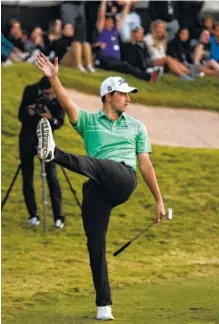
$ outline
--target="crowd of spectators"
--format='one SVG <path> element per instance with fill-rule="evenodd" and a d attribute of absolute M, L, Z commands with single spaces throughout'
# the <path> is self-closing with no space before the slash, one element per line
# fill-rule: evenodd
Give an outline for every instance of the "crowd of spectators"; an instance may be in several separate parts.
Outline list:
<path fill-rule="evenodd" d="M 201 17 L 200 12 L 204 1 L 150 1 L 147 11 L 142 5 L 143 1 L 101 1 L 92 3 L 93 9 L 88 20 L 86 19 L 85 10 L 86 2 L 80 1 L 63 1 L 60 6 L 60 18 L 50 22 L 46 31 L 42 30 L 41 26 L 35 26 L 27 32 L 22 29 L 21 22 L 16 19 L 12 19 L 2 29 L 1 45 L 2 53 L 2 64 L 11 65 L 15 61 L 25 61 L 29 63 L 34 63 L 39 52 L 43 52 L 51 61 L 57 56 L 61 65 L 78 68 L 82 73 L 95 73 L 95 67 L 107 70 L 130 74 L 138 78 L 148 81 L 154 81 L 156 75 L 169 72 L 177 75 L 187 81 L 193 81 L 197 76 L 212 75 L 219 76 L 219 22 L 215 22 L 212 16 Z"/>

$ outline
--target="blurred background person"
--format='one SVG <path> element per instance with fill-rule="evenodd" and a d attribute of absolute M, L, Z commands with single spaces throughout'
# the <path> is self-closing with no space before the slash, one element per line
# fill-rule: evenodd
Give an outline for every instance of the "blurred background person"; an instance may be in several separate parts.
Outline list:
<path fill-rule="evenodd" d="M 29 216 L 28 220 L 30 225 L 35 226 L 39 225 L 40 219 L 37 210 L 33 183 L 34 165 L 34 157 L 36 154 L 37 139 L 36 132 L 37 125 L 40 119 L 44 117 L 48 119 L 53 131 L 59 128 L 63 125 L 64 119 L 64 111 L 57 100 L 47 77 L 43 77 L 39 82 L 25 87 L 19 111 L 19 119 L 22 124 L 19 139 L 19 147 L 23 184 L 23 193 Z M 54 223 L 56 228 L 64 228 L 64 218 L 62 214 L 62 200 L 61 189 L 57 177 L 55 164 L 51 162 L 52 163 L 46 163 L 46 173 L 52 207 Z"/>
<path fill-rule="evenodd" d="M 151 58 L 153 62 L 154 66 L 159 66 L 164 67 L 164 72 L 170 71 L 179 76 L 184 80 L 189 81 L 194 81 L 191 75 L 191 71 L 183 64 L 176 59 L 168 55 L 167 54 L 167 38 L 166 23 L 161 20 L 157 20 L 152 22 L 151 27 L 151 34 L 145 35 L 144 40 L 148 48 Z"/>
<path fill-rule="evenodd" d="M 166 23 L 167 34 L 167 38 L 168 42 L 174 39 L 175 36 L 179 29 L 178 14 L 177 9 L 178 9 L 177 5 L 177 1 L 150 1 L 149 4 L 149 13 L 152 21 L 160 19 Z"/>
<path fill-rule="evenodd" d="M 199 39 L 199 43 L 197 45 L 194 52 L 194 64 L 196 65 L 200 72 L 205 72 L 203 73 L 210 76 L 219 75 L 219 64 L 215 59 L 210 56 L 211 45 L 210 44 L 210 35 L 209 31 L 205 29 L 202 32 Z"/>
<path fill-rule="evenodd" d="M 74 35 L 74 28 L 72 24 L 68 23 L 63 26 L 62 37 L 55 42 L 53 48 L 56 55 L 59 59 L 60 64 L 71 67 L 74 66 L 82 72 L 88 71 L 93 73 L 95 70 L 93 67 L 93 62 L 92 49 L 90 43 L 84 42 L 76 41 Z"/>

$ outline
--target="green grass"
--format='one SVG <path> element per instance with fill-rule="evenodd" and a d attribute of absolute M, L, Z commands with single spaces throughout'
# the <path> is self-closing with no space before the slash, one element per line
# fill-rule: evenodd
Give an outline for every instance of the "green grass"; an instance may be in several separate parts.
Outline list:
<path fill-rule="evenodd" d="M 186 324 L 214 324 L 219 323 L 218 297 L 219 293 L 219 280 L 212 279 L 204 280 L 185 280 L 155 284 L 145 284 L 113 289 L 115 306 L 113 308 L 117 324 L 131 324 L 135 323 L 142 324 L 148 323 L 149 324 Z M 9 324 L 29 324 L 31 319 L 31 324 L 57 324 L 61 322 L 67 324 L 88 324 L 97 323 L 94 319 L 95 313 L 95 309 L 90 297 L 81 296 L 67 291 L 61 294 L 44 291 L 39 293 L 34 294 L 28 304 L 27 309 L 11 319 L 2 322 Z"/>
<path fill-rule="evenodd" d="M 127 75 L 123 75 L 129 82 L 140 89 L 139 93 L 132 96 L 132 102 L 140 103 L 145 105 L 164 106 L 176 108 L 187 108 L 212 110 L 219 111 L 219 102 L 218 98 L 219 82 L 219 78 L 215 77 L 210 77 L 198 78 L 193 82 L 186 82 L 175 76 L 170 74 L 164 76 L 154 85 Z M 107 77 L 113 75 L 118 75 L 118 73 L 99 70 L 94 74 L 89 74 L 83 75 L 77 70 L 62 67 L 60 74 L 63 84 L 67 87 L 72 88 L 87 93 L 95 94 L 99 96 L 99 87 L 101 82 Z M 2 72 L 7 71 L 8 78 L 15 78 L 23 84 L 29 82 L 35 82 L 37 78 L 41 76 L 41 72 L 36 69 L 38 68 L 22 63 L 12 67 L 3 67 Z M 22 78 L 25 73 L 26 79 Z"/>
<path fill-rule="evenodd" d="M 218 323 L 218 306 L 219 260 L 218 256 L 219 244 L 218 234 L 219 230 L 219 188 L 218 184 L 219 170 L 218 164 L 219 154 L 218 150 L 176 148 L 153 146 L 152 159 L 164 198 L 166 207 L 173 207 L 174 217 L 172 222 L 165 221 L 153 227 L 118 257 L 113 257 L 112 253 L 150 223 L 154 214 L 154 202 L 152 196 L 138 174 L 138 187 L 128 202 L 113 210 L 108 235 L 107 257 L 113 296 L 115 314 L 118 323 L 169 323 L 173 324 L 184 323 L 198 324 L 205 323 Z M 64 213 L 67 217 L 67 227 L 62 231 L 54 230 L 50 211 L 48 216 L 49 230 L 48 234 L 44 236 L 42 224 L 39 228 L 30 229 L 27 224 L 27 214 L 22 195 L 20 174 L 2 214 L 2 323 L 34 323 L 91 323 L 94 313 L 94 297 L 85 239 L 79 210 L 59 168 L 58 170 L 63 192 L 63 205 Z M 20 71 L 15 67 L 2 70 L 2 197 L 4 196 L 18 165 L 18 145 L 19 123 L 17 119 L 17 112 L 23 86 L 29 82 L 35 82 L 39 75 L 35 70 L 31 72 L 31 66 Z M 61 130 L 56 132 L 56 140 L 58 145 L 67 151 L 83 154 L 82 140 L 77 136 L 66 120 L 66 124 Z M 41 194 L 41 182 L 39 164 L 36 158 L 35 185 L 39 214 L 42 215 Z M 85 177 L 67 172 L 81 200 L 81 187 Z"/>

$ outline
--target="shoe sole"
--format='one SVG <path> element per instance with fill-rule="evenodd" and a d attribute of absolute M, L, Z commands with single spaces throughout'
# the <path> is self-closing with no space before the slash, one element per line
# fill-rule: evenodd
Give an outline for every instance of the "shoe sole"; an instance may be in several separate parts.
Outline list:
<path fill-rule="evenodd" d="M 37 154 L 39 158 L 43 160 L 50 159 L 52 153 L 49 151 L 50 137 L 51 128 L 49 123 L 47 119 L 46 118 L 42 118 L 38 124 L 36 132 L 38 139 L 38 143 Z"/>

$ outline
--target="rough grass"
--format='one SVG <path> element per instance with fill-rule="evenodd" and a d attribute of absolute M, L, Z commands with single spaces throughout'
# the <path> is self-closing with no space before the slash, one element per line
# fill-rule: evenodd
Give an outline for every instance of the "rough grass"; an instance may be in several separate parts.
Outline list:
<path fill-rule="evenodd" d="M 155 85 L 149 84 L 149 83 L 124 74 L 123 76 L 132 84 L 140 89 L 139 93 L 134 96 L 131 101 L 147 105 L 162 106 L 177 108 L 187 108 L 213 110 L 219 111 L 218 88 L 219 90 L 219 78 L 215 77 L 210 77 L 198 78 L 193 82 L 186 82 L 171 74 L 163 76 Z M 61 67 L 60 75 L 62 81 L 65 86 L 71 88 L 87 93 L 99 95 L 99 87 L 101 82 L 107 77 L 113 75 L 118 75 L 118 73 L 98 70 L 93 74 L 86 73 L 85 75 L 74 69 Z M 41 76 L 41 73 L 33 66 L 22 63 L 12 67 L 3 67 L 2 72 L 7 71 L 8 79 L 15 78 L 23 83 L 28 82 L 35 82 L 37 78 Z M 25 80 L 23 77 L 24 73 L 26 76 Z"/>
<path fill-rule="evenodd" d="M 218 254 L 219 244 L 218 234 L 219 230 L 219 185 L 218 150 L 175 148 L 153 146 L 154 153 L 151 157 L 157 174 L 166 205 L 174 209 L 174 218 L 172 222 L 165 221 L 153 227 L 118 257 L 113 257 L 112 253 L 150 223 L 154 214 L 154 201 L 139 174 L 139 184 L 131 199 L 125 204 L 113 210 L 108 236 L 108 260 L 110 277 L 113 289 L 113 296 L 118 323 L 194 323 L 217 323 L 218 313 L 216 302 L 218 294 L 219 262 Z M 91 323 L 94 309 L 94 298 L 85 240 L 79 210 L 59 168 L 58 170 L 63 192 L 63 205 L 64 213 L 67 217 L 67 227 L 60 232 L 53 228 L 51 211 L 48 216 L 49 232 L 45 237 L 42 226 L 31 230 L 27 224 L 27 214 L 24 204 L 21 187 L 20 174 L 2 214 L 2 323 L 61 323 Z M 39 75 L 29 67 L 19 71 L 17 67 L 2 70 L 2 198 L 4 195 L 18 166 L 18 135 L 20 126 L 16 116 L 23 86 L 29 82 L 35 82 Z M 66 151 L 84 154 L 82 142 L 67 122 L 65 126 L 56 133 L 56 143 Z M 40 216 L 42 215 L 41 196 L 41 182 L 39 164 L 36 158 L 35 187 Z M 68 173 L 73 185 L 81 200 L 81 186 L 85 178 L 72 173 Z"/>

